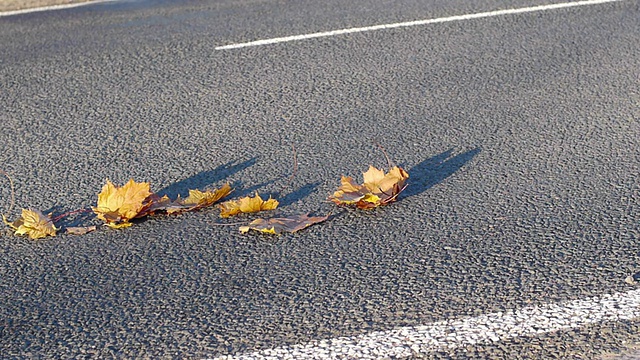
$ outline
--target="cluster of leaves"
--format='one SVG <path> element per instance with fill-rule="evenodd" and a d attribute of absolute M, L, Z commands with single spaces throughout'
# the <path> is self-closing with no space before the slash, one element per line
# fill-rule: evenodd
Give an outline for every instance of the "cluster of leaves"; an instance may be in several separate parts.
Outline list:
<path fill-rule="evenodd" d="M 219 189 L 202 191 L 198 190 L 190 190 L 188 198 L 171 200 L 167 195 L 162 197 L 150 191 L 150 183 L 137 183 L 132 179 L 122 187 L 116 186 L 108 180 L 98 195 L 97 207 L 91 207 L 98 219 L 104 221 L 106 225 L 112 228 L 122 228 L 132 226 L 130 220 L 156 214 L 162 212 L 169 214 L 177 214 L 201 209 L 213 205 L 223 198 L 230 194 L 232 190 L 229 184 L 225 184 Z"/>
<path fill-rule="evenodd" d="M 220 217 L 225 218 L 245 213 L 253 213 L 276 209 L 280 203 L 270 197 L 265 201 L 257 192 L 254 197 L 249 196 L 218 203 L 234 191 L 228 183 L 219 188 L 202 191 L 198 190 L 189 190 L 189 196 L 183 199 L 179 196 L 173 200 L 166 196 L 161 196 L 151 191 L 149 183 L 144 182 L 138 183 L 132 179 L 123 186 L 118 186 L 107 180 L 98 196 L 96 206 L 91 206 L 91 211 L 107 226 L 116 230 L 132 226 L 132 220 L 159 214 L 177 215 L 187 212 L 200 210 L 217 204 L 220 211 Z M 398 166 L 391 167 L 388 172 L 370 166 L 368 171 L 363 173 L 364 181 L 362 185 L 355 183 L 351 177 L 342 176 L 340 188 L 328 199 L 337 205 L 367 210 L 390 204 L 397 200 L 398 196 L 406 187 L 406 182 L 409 176 L 407 172 Z M 2 214 L 4 223 L 14 230 L 15 235 L 25 235 L 33 239 L 55 236 L 60 229 L 54 225 L 55 221 L 66 215 L 84 211 L 80 210 L 66 214 L 53 219 L 37 210 L 23 209 L 20 217 L 14 221 L 10 221 Z M 264 233 L 279 234 L 286 232 L 295 232 L 328 219 L 329 215 L 316 217 L 301 214 L 283 218 L 256 219 L 240 227 L 240 232 L 245 233 L 252 230 Z M 66 228 L 67 233 L 80 235 L 96 230 L 96 226 Z"/>

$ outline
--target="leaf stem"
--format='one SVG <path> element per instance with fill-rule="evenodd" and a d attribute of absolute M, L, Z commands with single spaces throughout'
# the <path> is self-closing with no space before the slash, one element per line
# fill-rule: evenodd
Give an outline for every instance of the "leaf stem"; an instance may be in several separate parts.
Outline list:
<path fill-rule="evenodd" d="M 384 147 L 374 140 L 375 141 L 373 141 L 376 146 L 380 148 L 380 149 L 383 153 L 387 161 L 390 170 L 393 166 L 393 164 L 388 155 Z"/>
<path fill-rule="evenodd" d="M 298 165 L 297 154 L 296 149 L 294 144 L 291 144 L 291 146 L 293 154 L 293 171 L 290 176 L 289 176 L 287 181 L 280 190 L 278 194 L 279 197 L 280 193 L 289 186 L 295 177 L 298 171 Z"/>
<path fill-rule="evenodd" d="M 75 210 L 68 212 L 67 212 L 57 216 L 50 221 L 54 222 L 54 223 L 66 217 L 80 213 L 86 213 L 92 211 L 92 210 L 88 208 L 84 208 L 82 209 Z"/>

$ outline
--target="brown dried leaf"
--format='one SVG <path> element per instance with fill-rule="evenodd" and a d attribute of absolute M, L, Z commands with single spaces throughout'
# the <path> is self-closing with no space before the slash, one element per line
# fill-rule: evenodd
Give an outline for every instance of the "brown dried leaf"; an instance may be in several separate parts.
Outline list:
<path fill-rule="evenodd" d="M 245 233 L 251 230 L 259 231 L 265 233 L 276 234 L 278 235 L 284 232 L 290 232 L 292 233 L 301 230 L 314 224 L 322 222 L 327 220 L 329 216 L 309 217 L 308 214 L 302 214 L 284 218 L 272 218 L 267 220 L 263 219 L 256 219 L 246 226 L 241 226 L 239 229 L 241 233 Z"/>
<path fill-rule="evenodd" d="M 348 177 L 342 176 L 341 181 L 341 185 L 338 189 L 329 199 L 338 205 L 354 206 L 361 209 L 370 209 L 396 201 L 398 194 L 404 190 L 406 181 L 409 176 L 405 170 L 394 165 L 387 173 L 370 165 L 368 172 L 363 173 L 364 182 L 362 186 L 354 183 L 352 178 Z"/>
<path fill-rule="evenodd" d="M 253 213 L 261 211 L 276 209 L 279 204 L 277 200 L 270 198 L 266 201 L 262 199 L 256 191 L 256 197 L 244 197 L 237 200 L 231 200 L 220 204 L 219 207 L 221 211 L 220 216 L 225 218 L 242 213 Z"/>
<path fill-rule="evenodd" d="M 165 211 L 172 206 L 177 205 L 166 195 L 161 197 L 153 192 L 146 200 L 151 204 L 146 207 L 144 213 L 139 213 L 137 217 L 148 215 L 153 215 L 160 211 Z"/>
<path fill-rule="evenodd" d="M 83 235 L 96 230 L 98 228 L 95 226 L 90 226 L 86 227 L 70 227 L 66 228 L 66 232 L 67 234 L 76 235 Z"/>
<path fill-rule="evenodd" d="M 408 178 L 408 174 L 403 169 L 396 166 L 391 168 L 385 175 L 384 171 L 378 169 L 372 166 L 370 166 L 369 170 L 363 174 L 364 181 L 364 185 L 370 192 L 387 194 L 394 191 L 394 189 L 403 187 L 405 182 Z"/>

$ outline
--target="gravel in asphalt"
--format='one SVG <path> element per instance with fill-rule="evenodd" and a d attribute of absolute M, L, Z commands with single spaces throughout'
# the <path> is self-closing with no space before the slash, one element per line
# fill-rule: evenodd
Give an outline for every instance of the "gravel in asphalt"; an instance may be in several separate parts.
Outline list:
<path fill-rule="evenodd" d="M 275 216 L 303 212 L 337 215 L 331 220 L 296 234 L 277 237 L 242 235 L 234 228 L 211 226 L 219 221 L 216 210 L 145 220 L 128 229 L 32 241 L 7 235 L 0 238 L 0 353 L 9 358 L 47 357 L 192 358 L 220 356 L 456 318 L 636 289 L 624 279 L 638 272 L 640 225 L 640 143 L 640 27 L 638 2 L 626 1 L 591 7 L 358 34 L 234 51 L 215 51 L 215 46 L 264 38 L 492 10 L 504 5 L 499 1 L 409 1 L 394 5 L 377 0 L 353 2 L 272 2 L 248 1 L 149 1 L 100 4 L 60 11 L 0 18 L 0 166 L 16 180 L 16 204 L 58 213 L 93 205 L 106 177 L 121 185 L 130 178 L 151 182 L 153 190 L 172 195 L 231 181 L 238 195 L 259 191 L 267 195 L 281 189 L 292 170 L 291 143 L 297 148 L 299 170 Z M 637 332 L 637 324 L 630 321 L 588 328 L 454 351 L 451 356 L 499 358 L 507 355 L 590 358 L 600 351 L 616 351 Z M 341 174 L 357 176 L 371 164 L 383 167 L 387 161 L 371 141 L 381 142 L 394 160 L 409 171 L 411 183 L 397 204 L 370 212 L 338 211 L 325 198 L 337 188 Z M 0 187 L 0 198 L 7 205 L 10 194 L 7 182 Z M 532 6 L 531 1 L 517 0 L 508 6 Z"/>

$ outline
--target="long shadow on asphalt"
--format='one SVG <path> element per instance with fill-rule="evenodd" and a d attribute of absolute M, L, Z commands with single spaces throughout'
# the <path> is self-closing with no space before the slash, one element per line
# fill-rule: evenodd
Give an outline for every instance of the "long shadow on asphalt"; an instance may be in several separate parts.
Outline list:
<path fill-rule="evenodd" d="M 166 195 L 171 198 L 176 198 L 179 194 L 182 198 L 188 196 L 188 190 L 193 189 L 204 189 L 213 185 L 236 173 L 241 171 L 255 164 L 256 160 L 255 157 L 239 163 L 232 161 L 211 170 L 201 172 L 190 177 L 172 184 L 156 192 L 161 196 Z"/>
<path fill-rule="evenodd" d="M 402 197 L 409 197 L 420 194 L 443 181 L 457 171 L 479 153 L 481 149 L 477 147 L 476 148 L 454 156 L 451 156 L 453 148 L 425 160 L 413 167 L 408 172 L 410 176 L 410 183 L 406 190 L 403 192 Z"/>
<path fill-rule="evenodd" d="M 156 192 L 161 196 L 167 195 L 173 200 L 179 195 L 183 198 L 187 196 L 190 189 L 204 189 L 213 185 L 238 172 L 243 170 L 255 164 L 256 160 L 255 157 L 242 162 L 231 161 L 212 170 L 201 172 L 190 177 L 172 184 Z M 57 222 L 57 226 L 64 228 L 75 226 L 81 226 L 90 222 L 96 217 L 87 207 L 87 211 L 64 218 Z M 244 196 L 252 193 L 260 188 L 274 182 L 269 181 L 246 188 L 242 188 L 242 182 L 235 182 L 231 187 L 242 190 L 234 192 L 234 196 Z M 64 209 L 56 206 L 45 211 L 45 213 L 63 213 Z M 143 221 L 140 218 L 136 221 Z"/>
<path fill-rule="evenodd" d="M 281 206 L 287 206 L 305 198 L 313 192 L 320 184 L 320 182 L 313 183 L 309 183 L 294 191 L 289 193 L 282 197 L 278 199 Z"/>

